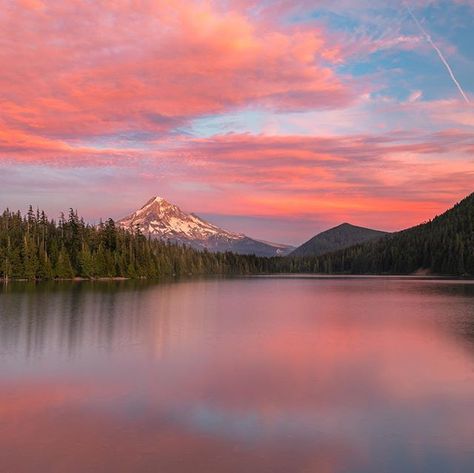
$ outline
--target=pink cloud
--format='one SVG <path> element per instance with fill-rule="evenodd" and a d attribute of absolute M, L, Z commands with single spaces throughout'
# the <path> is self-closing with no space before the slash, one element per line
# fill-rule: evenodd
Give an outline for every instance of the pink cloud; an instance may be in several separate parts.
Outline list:
<path fill-rule="evenodd" d="M 345 221 L 395 230 L 415 224 L 443 211 L 473 190 L 474 164 L 469 154 L 474 146 L 472 134 L 463 130 L 449 129 L 434 133 L 412 132 L 394 132 L 376 135 L 365 134 L 341 136 L 278 136 L 234 134 L 203 138 L 164 139 L 154 143 L 150 150 L 75 147 L 67 146 L 48 149 L 50 142 L 38 144 L 29 163 L 34 164 L 40 158 L 44 164 L 61 166 L 66 171 L 69 167 L 110 168 L 113 174 L 100 184 L 100 195 L 113 195 L 118 187 L 127 193 L 127 202 L 120 202 L 121 207 L 113 211 L 119 216 L 130 206 L 139 205 L 151 195 L 166 192 L 166 196 L 191 211 L 199 213 L 284 219 L 323 220 L 331 225 Z M 9 153 L 14 162 L 28 163 L 24 149 L 13 150 Z M 104 217 L 96 211 L 95 218 Z"/>
<path fill-rule="evenodd" d="M 425 220 L 446 209 L 473 189 L 474 164 L 467 154 L 474 143 L 467 133 L 452 131 L 423 135 L 390 134 L 378 136 L 323 137 L 228 135 L 205 140 L 192 140 L 182 151 L 190 169 L 184 171 L 183 179 L 200 182 L 217 189 L 225 189 L 226 199 L 213 199 L 210 191 L 200 206 L 208 212 L 229 214 L 229 209 L 237 215 L 246 215 L 319 219 L 323 218 L 335 224 L 346 220 L 396 230 Z M 448 163 L 444 159 L 448 154 L 450 158 Z"/>
<path fill-rule="evenodd" d="M 347 104 L 353 98 L 353 92 L 332 70 L 327 64 L 338 59 L 337 47 L 328 43 L 323 30 L 278 27 L 274 24 L 262 23 L 242 11 L 221 9 L 215 2 L 186 2 L 145 1 L 130 7 L 130 3 L 124 0 L 87 3 L 76 1 L 61 2 L 30 0 L 21 3 L 9 2 L 0 20 L 4 39 L 0 49 L 2 67 L 0 102 L 3 111 L 0 126 L 3 130 L 19 130 L 32 136 L 69 138 L 139 130 L 163 132 L 195 116 L 221 112 L 230 108 L 254 104 L 279 109 L 298 109 L 336 107 Z"/>

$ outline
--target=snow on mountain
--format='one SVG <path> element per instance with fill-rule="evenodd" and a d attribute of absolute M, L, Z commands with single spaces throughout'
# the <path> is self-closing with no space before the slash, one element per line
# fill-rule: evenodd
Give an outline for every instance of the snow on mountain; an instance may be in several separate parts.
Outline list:
<path fill-rule="evenodd" d="M 142 207 L 130 215 L 118 221 L 117 224 L 128 229 L 134 229 L 138 227 L 143 234 L 156 238 L 186 244 L 197 249 L 206 249 L 217 252 L 228 251 L 243 254 L 255 254 L 261 256 L 270 256 L 286 254 L 293 249 L 287 245 L 275 244 L 254 240 L 242 234 L 227 231 L 200 218 L 196 215 L 184 212 L 177 206 L 168 202 L 164 198 L 156 196 L 151 199 Z"/>
<path fill-rule="evenodd" d="M 239 239 L 244 236 L 229 232 L 201 219 L 194 215 L 183 212 L 179 207 L 168 202 L 161 197 L 154 197 L 147 202 L 144 206 L 129 216 L 119 221 L 119 225 L 130 228 L 134 228 L 138 225 L 142 232 L 156 237 L 168 239 L 176 239 L 205 240 L 212 236 L 220 235 L 229 239 Z"/>

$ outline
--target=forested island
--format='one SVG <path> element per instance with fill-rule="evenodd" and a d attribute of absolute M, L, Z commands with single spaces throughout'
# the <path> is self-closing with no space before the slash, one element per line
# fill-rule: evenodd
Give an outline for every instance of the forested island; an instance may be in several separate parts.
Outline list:
<path fill-rule="evenodd" d="M 18 279 L 39 280 L 85 278 L 142 278 L 155 279 L 194 275 L 289 273 L 355 274 L 411 274 L 421 270 L 434 274 L 460 276 L 474 276 L 474 193 L 442 215 L 428 222 L 398 233 L 388 235 L 379 239 L 320 256 L 257 257 L 253 255 L 238 255 L 231 253 L 214 253 L 194 250 L 184 245 L 153 239 L 142 234 L 139 229 L 131 231 L 118 227 L 112 219 L 95 226 L 86 224 L 72 208 L 67 216 L 61 215 L 58 221 L 48 218 L 44 212 L 30 208 L 26 215 L 6 209 L 0 217 L 0 276 L 1 280 Z"/>

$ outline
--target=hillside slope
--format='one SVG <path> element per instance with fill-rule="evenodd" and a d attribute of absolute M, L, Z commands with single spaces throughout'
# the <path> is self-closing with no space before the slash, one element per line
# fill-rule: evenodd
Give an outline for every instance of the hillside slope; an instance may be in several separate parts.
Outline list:
<path fill-rule="evenodd" d="M 441 215 L 426 223 L 384 237 L 376 241 L 358 245 L 304 262 L 307 270 L 310 265 L 312 271 L 334 273 L 375 274 L 411 274 L 421 270 L 434 274 L 453 275 L 474 275 L 474 193 Z"/>
<path fill-rule="evenodd" d="M 352 246 L 356 244 L 380 238 L 386 235 L 386 232 L 371 229 L 352 225 L 344 222 L 343 224 L 320 233 L 296 249 L 290 254 L 293 256 L 317 256 Z"/>

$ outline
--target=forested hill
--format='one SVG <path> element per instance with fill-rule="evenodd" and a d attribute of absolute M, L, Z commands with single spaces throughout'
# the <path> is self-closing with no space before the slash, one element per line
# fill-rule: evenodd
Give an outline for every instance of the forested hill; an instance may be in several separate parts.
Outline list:
<path fill-rule="evenodd" d="M 474 193 L 448 211 L 428 222 L 400 232 L 386 236 L 378 240 L 358 245 L 316 258 L 306 259 L 295 259 L 288 263 L 292 271 L 332 273 L 375 274 L 409 274 L 422 270 L 435 274 L 452 275 L 474 275 Z"/>
<path fill-rule="evenodd" d="M 112 219 L 98 226 L 87 225 L 74 211 L 70 210 L 68 218 L 61 217 L 58 222 L 48 219 L 43 212 L 34 212 L 31 207 L 26 216 L 6 210 L 0 217 L 0 279 L 51 279 L 55 278 L 66 279 L 77 277 L 92 278 L 110 277 L 149 278 L 156 278 L 195 274 L 204 274 L 255 273 L 265 270 L 261 266 L 265 261 L 254 256 L 237 256 L 230 253 L 212 254 L 205 251 L 199 252 L 177 244 L 171 244 L 149 239 L 142 235 L 139 230 L 129 231 L 117 227 Z"/>
<path fill-rule="evenodd" d="M 294 250 L 290 256 L 317 256 L 332 252 L 358 244 L 385 236 L 388 233 L 380 231 L 353 225 L 344 222 L 343 224 L 325 231 L 315 236 L 305 243 Z"/>

